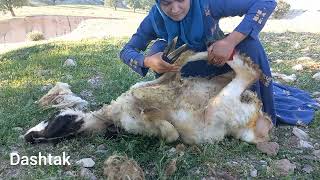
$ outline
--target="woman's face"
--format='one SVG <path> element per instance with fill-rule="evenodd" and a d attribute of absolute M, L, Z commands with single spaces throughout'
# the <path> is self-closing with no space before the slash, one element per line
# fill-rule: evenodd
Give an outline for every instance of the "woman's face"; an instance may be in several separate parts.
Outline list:
<path fill-rule="evenodd" d="M 175 21 L 180 21 L 188 14 L 190 7 L 190 0 L 160 0 L 160 7 L 165 14 Z"/>

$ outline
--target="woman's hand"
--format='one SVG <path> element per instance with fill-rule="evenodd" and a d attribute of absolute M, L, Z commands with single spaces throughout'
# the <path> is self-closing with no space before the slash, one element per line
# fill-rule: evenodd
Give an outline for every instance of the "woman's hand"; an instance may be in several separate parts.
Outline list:
<path fill-rule="evenodd" d="M 180 67 L 172 64 L 170 64 L 166 62 L 162 59 L 162 52 L 160 52 L 151 56 L 145 57 L 144 62 L 144 66 L 145 66 L 152 69 L 154 71 L 158 73 L 172 72 L 176 72 L 180 70 Z"/>
<path fill-rule="evenodd" d="M 208 61 L 210 64 L 221 65 L 221 66 L 225 64 L 230 58 L 230 57 L 232 54 L 235 47 L 235 45 L 229 42 L 225 39 L 223 39 L 214 43 L 210 46 L 208 48 Z"/>
<path fill-rule="evenodd" d="M 235 48 L 242 40 L 246 38 L 246 35 L 236 31 L 233 31 L 233 32 L 223 39 L 216 42 L 207 48 L 208 52 L 208 62 L 211 64 L 220 65 L 224 65 L 230 58 Z"/>

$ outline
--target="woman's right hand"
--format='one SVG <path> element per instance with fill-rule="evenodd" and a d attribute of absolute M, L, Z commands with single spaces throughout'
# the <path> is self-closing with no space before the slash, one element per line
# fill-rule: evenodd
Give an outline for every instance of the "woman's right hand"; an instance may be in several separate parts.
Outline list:
<path fill-rule="evenodd" d="M 161 52 L 154 54 L 155 55 L 145 57 L 144 62 L 144 66 L 150 68 L 154 71 L 161 74 L 161 73 L 170 72 L 176 72 L 180 70 L 180 67 L 176 65 L 167 63 L 167 62 L 162 59 L 162 56 L 163 52 Z"/>

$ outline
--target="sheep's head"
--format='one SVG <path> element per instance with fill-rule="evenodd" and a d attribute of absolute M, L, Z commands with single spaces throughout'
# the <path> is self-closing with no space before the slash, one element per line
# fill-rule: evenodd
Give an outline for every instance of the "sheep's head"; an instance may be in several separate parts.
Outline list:
<path fill-rule="evenodd" d="M 55 140 L 62 138 L 68 137 L 77 133 L 80 132 L 84 125 L 84 120 L 85 114 L 79 111 L 69 110 L 65 110 L 54 114 L 46 121 L 43 121 L 34 127 L 27 131 L 27 132 L 24 136 L 25 140 L 32 143 L 39 142 L 45 142 Z"/>

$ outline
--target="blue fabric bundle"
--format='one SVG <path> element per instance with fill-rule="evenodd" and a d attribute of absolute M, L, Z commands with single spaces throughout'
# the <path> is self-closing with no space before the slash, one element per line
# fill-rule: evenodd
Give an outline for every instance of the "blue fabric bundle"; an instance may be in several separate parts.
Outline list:
<path fill-rule="evenodd" d="M 310 124 L 313 119 L 315 114 L 315 110 L 319 108 L 320 106 L 308 93 L 302 90 L 295 88 L 283 85 L 277 83 L 273 83 L 274 97 L 275 107 L 277 119 L 277 122 L 280 123 L 294 125 L 306 125 Z"/>

